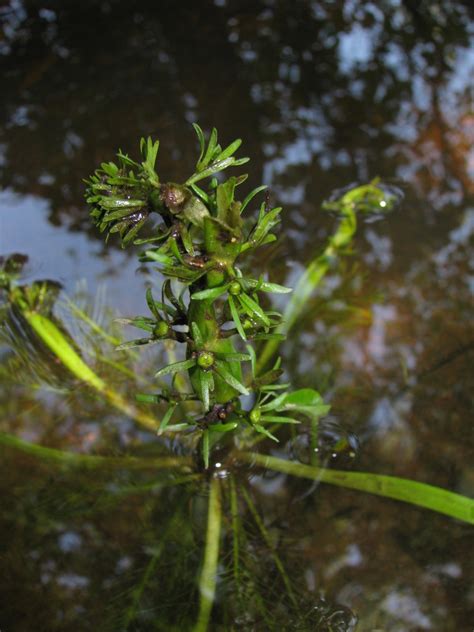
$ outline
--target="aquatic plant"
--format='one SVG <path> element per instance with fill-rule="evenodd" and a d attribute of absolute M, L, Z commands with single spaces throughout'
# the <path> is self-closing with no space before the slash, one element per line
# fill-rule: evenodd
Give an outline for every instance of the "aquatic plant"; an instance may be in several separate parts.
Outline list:
<path fill-rule="evenodd" d="M 142 161 L 136 161 L 120 151 L 115 162 L 104 163 L 87 181 L 87 198 L 93 221 L 108 239 L 117 235 L 124 247 L 139 247 L 139 261 L 151 267 L 161 285 L 158 299 L 152 287 L 145 291 L 149 314 L 120 318 L 120 322 L 145 332 L 140 338 L 120 343 L 78 308 L 70 305 L 72 313 L 102 339 L 122 353 L 118 368 L 126 375 L 128 354 L 139 348 L 160 344 L 181 346 L 182 356 L 157 369 L 145 392 L 132 381 L 128 393 L 121 393 L 84 358 L 79 346 L 54 312 L 58 289 L 45 282 L 20 284 L 21 261 L 10 256 L 0 264 L 0 284 L 5 298 L 2 309 L 3 334 L 8 344 L 27 360 L 41 344 L 67 372 L 119 412 L 155 434 L 154 442 L 160 448 L 154 456 L 84 455 L 48 448 L 5 433 L 0 435 L 2 444 L 63 466 L 98 470 L 106 467 L 155 471 L 153 485 L 182 485 L 192 490 L 197 481 L 205 485 L 208 493 L 206 535 L 199 584 L 200 595 L 195 630 L 207 630 L 214 602 L 223 531 L 231 532 L 231 566 L 236 595 L 244 603 L 259 598 L 246 549 L 241 513 L 246 511 L 271 554 L 271 558 L 291 607 L 297 610 L 299 603 L 284 565 L 246 485 L 238 480 L 237 466 L 265 469 L 393 498 L 474 523 L 474 502 L 466 497 L 419 482 L 364 472 L 343 471 L 321 468 L 310 453 L 308 465 L 269 454 L 266 448 L 301 427 L 308 427 L 313 448 L 318 436 L 318 420 L 330 410 L 319 393 L 311 388 L 295 390 L 281 380 L 283 371 L 277 348 L 304 313 L 307 301 L 338 257 L 351 246 L 359 216 L 384 213 L 392 209 L 398 200 L 395 192 L 377 181 L 344 189 L 324 206 L 338 216 L 338 225 L 325 248 L 308 265 L 293 291 L 249 270 L 244 256 L 276 240 L 281 208 L 273 208 L 265 194 L 254 214 L 251 210 L 266 187 L 257 187 L 239 201 L 238 192 L 248 175 L 223 177 L 223 172 L 245 164 L 248 159 L 234 157 L 242 142 L 236 140 L 222 150 L 215 128 L 207 141 L 200 126 L 194 125 L 201 149 L 193 174 L 182 183 L 162 181 L 156 170 L 159 142 L 141 140 Z M 134 618 L 138 603 L 153 569 L 149 566 L 125 616 L 124 630 Z M 282 315 L 273 309 L 268 297 L 273 293 L 290 295 Z M 38 353 L 36 380 L 47 376 Z M 177 455 L 167 437 L 181 441 L 181 452 Z M 164 530 L 159 555 L 171 529 L 173 520 Z M 267 607 L 264 617 L 271 617 Z"/>

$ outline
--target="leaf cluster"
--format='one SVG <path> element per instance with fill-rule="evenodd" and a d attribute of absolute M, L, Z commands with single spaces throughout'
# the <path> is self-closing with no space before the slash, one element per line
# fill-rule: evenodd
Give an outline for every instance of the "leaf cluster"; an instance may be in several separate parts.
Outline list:
<path fill-rule="evenodd" d="M 89 180 L 86 195 L 93 221 L 108 235 L 119 232 L 123 245 L 143 246 L 138 259 L 165 277 L 159 302 L 147 290 L 147 302 L 151 315 L 120 319 L 122 323 L 141 329 L 147 335 L 121 344 L 119 350 L 154 344 L 168 339 L 185 344 L 185 358 L 158 369 L 156 378 L 171 376 L 173 397 L 161 394 L 170 404 L 161 422 L 160 431 L 196 429 L 202 431 L 203 454 L 206 465 L 216 433 L 230 432 L 244 424 L 260 434 L 276 439 L 266 426 L 300 422 L 298 416 L 317 418 L 325 411 L 318 393 L 304 392 L 286 393 L 288 386 L 277 383 L 281 373 L 279 361 L 265 375 L 258 375 L 255 345 L 261 340 L 281 341 L 285 336 L 275 331 L 283 318 L 268 303 L 267 294 L 292 292 L 290 288 L 243 273 L 241 260 L 246 253 L 276 240 L 275 230 L 280 222 L 281 207 L 271 208 L 265 199 L 259 205 L 256 217 L 247 214 L 266 186 L 258 186 L 241 199 L 238 195 L 239 187 L 247 180 L 247 174 L 215 177 L 229 168 L 243 165 L 248 159 L 234 156 L 242 143 L 239 138 L 222 149 L 216 129 L 212 130 L 207 141 L 202 129 L 194 124 L 199 144 L 199 154 L 193 174 L 182 183 L 168 182 L 159 177 L 155 169 L 159 143 L 142 139 L 140 145 L 143 161 L 137 163 L 121 152 L 117 155 L 118 163 L 103 163 Z M 192 390 L 176 397 L 175 378 L 182 373 L 188 376 Z M 149 237 L 139 239 L 138 232 L 153 213 L 158 221 Z M 251 395 L 255 405 L 243 405 L 239 398 Z M 184 412 L 179 402 L 197 402 Z M 177 423 L 170 424 L 176 410 L 181 416 Z M 142 394 L 141 399 L 153 399 L 153 395 Z"/>

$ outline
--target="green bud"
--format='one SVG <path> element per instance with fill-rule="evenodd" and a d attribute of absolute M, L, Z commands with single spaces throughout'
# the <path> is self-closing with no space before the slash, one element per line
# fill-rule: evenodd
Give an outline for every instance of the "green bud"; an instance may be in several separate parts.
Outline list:
<path fill-rule="evenodd" d="M 251 410 L 249 414 L 249 418 L 252 423 L 259 423 L 261 416 L 260 410 L 257 408 L 255 408 Z"/>
<path fill-rule="evenodd" d="M 241 286 L 237 281 L 233 281 L 230 285 L 228 289 L 228 292 L 232 295 L 236 296 L 240 294 L 241 292 Z"/>
<path fill-rule="evenodd" d="M 199 353 L 197 361 L 198 366 L 203 369 L 208 369 L 213 366 L 214 362 L 214 354 L 210 352 L 206 351 L 203 351 Z"/>
<path fill-rule="evenodd" d="M 161 338 L 165 336 L 169 333 L 169 326 L 167 322 L 163 320 L 159 321 L 158 321 L 153 330 L 153 335 L 158 338 Z"/>
<path fill-rule="evenodd" d="M 250 319 L 249 318 L 245 318 L 242 324 L 244 329 L 248 329 L 246 330 L 253 328 L 255 325 L 255 323 Z"/>

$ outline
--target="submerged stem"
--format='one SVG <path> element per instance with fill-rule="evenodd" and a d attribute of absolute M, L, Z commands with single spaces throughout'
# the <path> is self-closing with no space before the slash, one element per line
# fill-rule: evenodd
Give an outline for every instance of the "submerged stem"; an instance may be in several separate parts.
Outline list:
<path fill-rule="evenodd" d="M 36 457 L 58 463 L 62 465 L 83 467 L 88 469 L 103 467 L 121 467 L 131 469 L 190 469 L 193 461 L 191 457 L 169 456 L 150 458 L 128 456 L 120 457 L 87 455 L 65 451 L 40 445 L 36 443 L 27 441 L 10 434 L 0 432 L 0 444 L 5 445 Z"/>
<path fill-rule="evenodd" d="M 281 576 L 289 597 L 295 607 L 298 605 L 289 579 L 283 564 L 271 541 L 270 536 L 249 494 L 245 488 L 241 487 L 240 489 L 249 509 L 260 532 L 270 552 L 276 567 Z"/>
<path fill-rule="evenodd" d="M 194 632 L 207 632 L 209 621 L 215 597 L 219 552 L 220 536 L 222 512 L 220 482 L 219 478 L 212 478 L 210 484 L 210 490 L 208 508 L 208 518 L 204 558 L 199 584 L 200 601 L 198 619 L 194 628 Z"/>

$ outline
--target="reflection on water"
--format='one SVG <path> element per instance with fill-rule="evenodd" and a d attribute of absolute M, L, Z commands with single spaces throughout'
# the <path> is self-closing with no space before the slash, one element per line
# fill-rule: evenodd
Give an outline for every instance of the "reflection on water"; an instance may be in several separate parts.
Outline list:
<path fill-rule="evenodd" d="M 132 152 L 140 135 L 156 135 L 169 150 L 160 155 L 160 169 L 172 181 L 190 170 L 196 149 L 189 121 L 218 127 L 225 139 L 242 136 L 253 170 L 248 187 L 269 183 L 273 197 L 285 205 L 282 246 L 268 252 L 258 265 L 271 268 L 275 282 L 297 279 L 303 266 L 322 245 L 335 220 L 320 210 L 321 201 L 348 183 L 378 177 L 405 192 L 401 209 L 360 230 L 357 255 L 331 274 L 312 303 L 298 333 L 283 349 L 294 385 L 318 387 L 332 405 L 343 435 L 327 429 L 328 451 L 343 437 L 358 436 L 357 469 L 410 477 L 472 495 L 474 491 L 472 412 L 474 408 L 472 375 L 473 207 L 472 25 L 468 2 L 346 1 L 337 2 L 203 1 L 198 12 L 182 3 L 144 1 L 133 7 L 119 1 L 70 3 L 11 0 L 0 7 L 1 118 L 0 151 L 0 251 L 28 253 L 27 279 L 57 279 L 71 295 L 78 281 L 86 278 L 91 293 L 105 281 L 109 303 L 124 315 L 140 313 L 143 300 L 142 281 L 127 253 L 109 247 L 107 253 L 90 225 L 83 199 L 83 178 L 118 147 Z M 155 490 L 139 491 L 151 482 L 126 470 L 78 477 L 5 449 L 3 540 L 5 547 L 5 630 L 160 629 L 180 611 L 183 621 L 192 620 L 195 577 L 203 537 L 198 528 L 182 529 L 200 487 L 167 487 L 164 478 Z M 472 537 L 466 526 L 398 503 L 322 486 L 308 495 L 307 483 L 281 478 L 271 492 L 256 483 L 251 486 L 274 540 L 302 595 L 297 618 L 288 603 L 277 614 L 294 629 L 350 630 L 355 624 L 347 608 L 358 614 L 360 631 L 456 630 L 473 627 Z M 48 445 L 87 450 L 143 448 L 143 434 L 120 422 L 119 415 L 103 409 L 86 390 L 44 394 L 2 378 L 0 407 L 4 428 Z M 249 527 L 247 573 L 270 604 L 281 594 L 272 563 L 255 527 Z M 263 630 L 256 597 L 251 602 L 251 620 L 224 604 L 231 600 L 223 580 L 216 617 L 226 629 Z M 135 592 L 147 570 L 152 578 L 143 593 Z M 115 373 L 114 380 L 124 390 L 130 377 Z M 139 367 L 149 370 L 154 358 L 148 356 Z M 164 548 L 156 526 L 169 535 Z M 354 467 L 351 457 L 342 466 Z"/>

